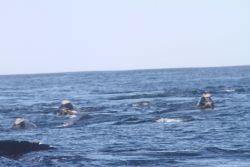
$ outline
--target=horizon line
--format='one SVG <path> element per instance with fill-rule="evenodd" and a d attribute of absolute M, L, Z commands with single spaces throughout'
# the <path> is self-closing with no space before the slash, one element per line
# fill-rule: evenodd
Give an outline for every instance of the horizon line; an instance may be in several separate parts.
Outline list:
<path fill-rule="evenodd" d="M 146 68 L 130 69 L 112 70 L 85 70 L 81 71 L 81 70 L 74 71 L 70 71 L 52 72 L 46 72 L 24 73 L 20 73 L 0 74 L 0 76 L 13 76 L 30 75 L 48 75 L 59 74 L 76 73 L 85 73 L 102 72 L 121 72 L 136 71 L 140 71 L 157 70 L 161 70 L 178 69 L 194 69 L 211 68 L 226 68 L 241 67 L 245 67 L 250 66 L 250 65 L 225 65 L 223 66 L 208 66 L 194 67 L 190 66 L 184 67 L 175 67 L 157 68 Z"/>

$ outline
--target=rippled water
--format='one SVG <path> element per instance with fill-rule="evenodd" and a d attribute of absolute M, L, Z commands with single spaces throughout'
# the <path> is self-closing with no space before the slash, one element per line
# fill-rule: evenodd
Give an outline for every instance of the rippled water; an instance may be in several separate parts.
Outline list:
<path fill-rule="evenodd" d="M 112 72 L 95 72 L 34 75 L 0 76 L 0 116 L 1 120 L 0 133 L 1 140 L 8 139 L 37 141 L 55 146 L 58 149 L 51 151 L 35 152 L 27 154 L 16 160 L 0 157 L 1 166 L 84 166 L 89 167 L 99 166 L 103 167 L 132 166 L 141 166 L 206 167 L 250 167 L 250 102 L 250 66 L 244 67 L 177 69 Z M 69 99 L 81 111 L 81 115 L 76 118 L 62 117 L 55 115 L 62 99 Z M 211 91 L 215 104 L 215 109 L 202 111 L 195 107 L 200 95 L 205 90 Z M 23 116 L 38 125 L 37 129 L 14 130 L 10 128 L 16 116 Z M 66 121 L 73 121 L 74 125 L 64 128 L 55 127 Z"/>

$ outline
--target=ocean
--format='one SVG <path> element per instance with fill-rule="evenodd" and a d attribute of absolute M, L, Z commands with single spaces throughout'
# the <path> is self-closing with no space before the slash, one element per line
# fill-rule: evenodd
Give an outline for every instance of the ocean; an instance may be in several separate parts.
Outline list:
<path fill-rule="evenodd" d="M 250 66 L 242 66 L 240 67 L 201 68 L 146 70 L 103 72 L 86 72 L 30 75 L 18 75 L 0 76 L 0 139 L 39 142 L 53 146 L 55 150 L 28 153 L 17 159 L 11 159 L 4 157 L 0 157 L 0 166 L 17 167 L 40 166 L 77 167 L 121 167 L 125 166 L 134 167 L 217 167 L 250 167 Z M 81 114 L 76 117 L 59 116 L 56 114 L 63 98 L 71 101 Z M 201 110 L 195 107 L 203 91 L 210 91 L 216 107 L 212 110 Z M 15 130 L 11 128 L 16 117 L 24 117 L 37 125 L 37 128 Z M 70 126 L 62 128 L 56 127 L 68 121 L 73 122 Z"/>

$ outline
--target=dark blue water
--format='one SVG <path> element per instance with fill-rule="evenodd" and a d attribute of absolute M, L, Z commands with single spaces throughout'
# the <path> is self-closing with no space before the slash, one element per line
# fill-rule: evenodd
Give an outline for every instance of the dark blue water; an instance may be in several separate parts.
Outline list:
<path fill-rule="evenodd" d="M 1 166 L 74 166 L 99 167 L 142 166 L 205 167 L 250 167 L 250 65 L 245 67 L 178 69 L 113 72 L 95 72 L 37 75 L 0 76 L 0 116 L 1 120 L 0 135 L 1 140 L 8 139 L 37 141 L 55 146 L 58 149 L 51 151 L 35 152 L 27 154 L 16 160 L 0 157 Z M 62 117 L 55 115 L 62 99 L 69 99 L 83 113 L 75 121 L 74 125 L 64 128 L 57 128 L 57 126 L 72 118 Z M 215 103 L 215 110 L 200 110 L 196 108 L 196 104 L 201 94 L 205 90 L 212 92 Z M 16 116 L 23 116 L 38 125 L 37 129 L 15 130 L 10 128 Z M 139 105 L 135 103 L 145 101 L 150 105 Z M 156 121 L 164 117 L 167 122 Z"/>

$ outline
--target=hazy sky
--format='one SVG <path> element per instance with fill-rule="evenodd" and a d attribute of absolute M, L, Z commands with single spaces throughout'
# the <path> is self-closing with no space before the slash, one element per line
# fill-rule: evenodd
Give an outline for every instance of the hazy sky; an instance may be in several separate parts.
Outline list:
<path fill-rule="evenodd" d="M 136 69 L 214 66 L 241 65 L 250 65 L 250 0 L 245 0 L 0 0 L 0 74 L 57 72 L 72 71 L 115 70 Z"/>

